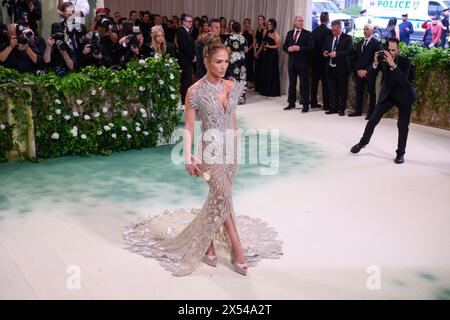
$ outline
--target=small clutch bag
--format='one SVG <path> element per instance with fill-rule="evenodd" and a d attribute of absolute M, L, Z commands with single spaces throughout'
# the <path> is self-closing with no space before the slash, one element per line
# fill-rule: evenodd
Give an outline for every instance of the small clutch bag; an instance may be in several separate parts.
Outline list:
<path fill-rule="evenodd" d="M 201 159 L 194 155 L 192 155 L 192 159 L 193 163 L 197 165 L 198 169 L 199 168 L 201 172 L 200 178 L 201 176 L 205 181 L 209 181 L 211 177 L 211 169 L 205 170 L 205 167 Z"/>

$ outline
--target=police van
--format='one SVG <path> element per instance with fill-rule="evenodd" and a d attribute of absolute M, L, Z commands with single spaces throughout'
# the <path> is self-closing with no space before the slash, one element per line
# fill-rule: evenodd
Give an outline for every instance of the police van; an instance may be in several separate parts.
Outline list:
<path fill-rule="evenodd" d="M 414 32 L 411 36 L 411 40 L 422 40 L 424 31 L 421 27 L 422 23 L 427 20 L 432 16 L 442 16 L 443 10 L 450 7 L 450 0 L 363 0 L 362 9 L 366 9 L 369 16 L 370 17 L 375 28 L 374 35 L 376 37 L 381 37 L 383 29 L 387 27 L 388 22 L 391 17 L 397 18 L 397 26 L 402 22 L 402 14 L 407 13 L 408 15 L 408 20 L 413 24 Z"/>

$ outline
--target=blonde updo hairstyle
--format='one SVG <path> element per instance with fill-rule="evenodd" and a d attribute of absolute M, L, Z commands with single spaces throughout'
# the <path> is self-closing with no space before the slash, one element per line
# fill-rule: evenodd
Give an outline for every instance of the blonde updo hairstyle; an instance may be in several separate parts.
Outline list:
<path fill-rule="evenodd" d="M 204 38 L 203 40 L 205 44 L 203 55 L 205 62 L 210 62 L 211 57 L 217 52 L 221 50 L 225 50 L 228 53 L 227 47 L 222 43 L 220 37 L 211 33 L 207 33 Z"/>

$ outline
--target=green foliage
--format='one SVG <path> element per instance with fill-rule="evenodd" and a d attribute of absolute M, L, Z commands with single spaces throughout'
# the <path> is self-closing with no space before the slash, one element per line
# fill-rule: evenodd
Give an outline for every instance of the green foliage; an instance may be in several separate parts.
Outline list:
<path fill-rule="evenodd" d="M 354 5 L 344 9 L 340 9 L 340 12 L 357 17 L 359 16 L 362 9 L 361 7 L 357 5 Z"/>
<path fill-rule="evenodd" d="M 422 48 L 419 43 L 408 46 L 401 42 L 400 47 L 400 54 L 411 59 L 415 72 L 415 79 L 414 83 L 417 93 L 418 99 L 414 107 L 416 111 L 420 112 L 424 105 L 428 103 L 429 107 L 436 111 L 450 112 L 450 92 L 449 90 L 450 76 L 449 72 L 450 68 L 450 52 L 448 49 L 436 48 L 428 49 Z"/>
<path fill-rule="evenodd" d="M 46 74 L 39 77 L 25 75 L 0 67 L 0 83 L 14 83 L 18 86 L 1 87 L 0 94 L 11 99 L 17 110 L 23 110 L 18 105 L 22 106 L 25 102 L 30 103 L 30 96 L 20 84 L 32 81 L 32 105 L 38 158 L 48 158 L 72 155 L 77 155 L 85 157 L 95 154 L 108 155 L 113 152 L 155 146 L 160 138 L 168 139 L 179 122 L 181 114 L 179 107 L 179 87 L 180 71 L 176 60 L 170 57 L 155 57 L 157 58 L 130 62 L 125 70 L 113 70 L 102 67 L 88 67 L 77 73 L 73 73 L 61 78 L 52 73 Z M 0 133 L 0 158 L 14 147 L 6 141 L 12 141 L 10 130 Z M 26 115 L 16 114 L 19 126 L 26 126 Z M 0 109 L 6 110 L 6 103 L 1 102 Z M 0 111 L 0 123 L 3 117 Z"/>

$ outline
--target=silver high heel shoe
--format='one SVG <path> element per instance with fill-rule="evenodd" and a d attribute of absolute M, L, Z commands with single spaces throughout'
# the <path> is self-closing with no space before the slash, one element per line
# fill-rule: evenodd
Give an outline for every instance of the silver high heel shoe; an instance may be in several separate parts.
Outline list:
<path fill-rule="evenodd" d="M 217 265 L 217 260 L 218 260 L 216 255 L 210 256 L 212 255 L 205 254 L 204 259 L 203 257 L 203 262 L 208 265 L 214 267 L 218 266 Z"/>
<path fill-rule="evenodd" d="M 231 263 L 233 264 L 235 271 L 236 272 L 240 274 L 245 276 L 247 275 L 248 267 L 246 263 L 240 264 L 241 263 L 236 263 L 234 259 L 234 254 L 232 251 L 232 256 Z"/>
<path fill-rule="evenodd" d="M 241 264 L 233 262 L 232 262 L 234 266 L 235 272 L 236 272 L 242 275 L 246 276 L 247 274 L 248 268 L 247 264 Z"/>

